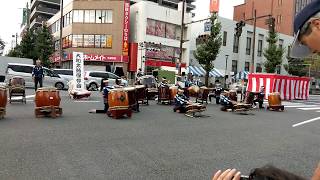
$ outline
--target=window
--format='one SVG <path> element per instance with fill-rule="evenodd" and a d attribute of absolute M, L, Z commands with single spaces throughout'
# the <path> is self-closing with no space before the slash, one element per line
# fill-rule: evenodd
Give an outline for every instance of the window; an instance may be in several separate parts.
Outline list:
<path fill-rule="evenodd" d="M 78 23 L 83 23 L 84 21 L 83 22 L 84 18 L 84 11 L 82 10 L 74 10 L 73 13 L 73 22 Z"/>
<path fill-rule="evenodd" d="M 96 72 L 91 72 L 90 75 L 91 77 L 104 78 L 109 78 L 108 73 Z"/>
<path fill-rule="evenodd" d="M 172 39 L 180 40 L 181 34 L 181 30 L 180 26 L 173 24 L 155 20 L 151 19 L 147 19 L 147 24 L 146 31 L 147 35 L 151 35 L 165 38 Z"/>
<path fill-rule="evenodd" d="M 106 23 L 112 23 L 113 21 L 113 14 L 112 10 L 107 10 L 106 13 L 107 11 L 107 16 Z"/>
<path fill-rule="evenodd" d="M 73 35 L 72 46 L 73 47 L 83 47 L 83 35 Z"/>
<path fill-rule="evenodd" d="M 233 47 L 233 51 L 234 53 L 238 53 L 239 47 L 239 36 L 238 38 L 235 34 L 234 37 Z"/>
<path fill-rule="evenodd" d="M 226 46 L 227 42 L 227 33 L 228 32 L 224 31 L 223 36 L 223 46 Z"/>
<path fill-rule="evenodd" d="M 87 23 L 95 23 L 95 10 L 84 10 L 84 22 Z"/>
<path fill-rule="evenodd" d="M 277 24 L 280 24 L 282 21 L 282 15 L 277 15 Z"/>
<path fill-rule="evenodd" d="M 260 57 L 262 56 L 262 52 L 263 40 L 258 40 L 258 51 L 257 56 Z"/>
<path fill-rule="evenodd" d="M 108 73 L 109 78 L 112 79 L 118 79 L 121 78 L 111 73 Z"/>
<path fill-rule="evenodd" d="M 257 73 L 261 73 L 262 72 L 262 68 L 260 63 L 257 63 L 256 66 L 256 71 Z"/>
<path fill-rule="evenodd" d="M 251 37 L 247 37 L 246 48 L 246 54 L 249 55 L 251 54 Z"/>
<path fill-rule="evenodd" d="M 112 48 L 112 35 L 107 35 L 106 38 L 107 36 L 106 47 L 108 48 Z"/>
<path fill-rule="evenodd" d="M 281 6 L 282 4 L 282 0 L 278 0 L 278 6 Z"/>
<path fill-rule="evenodd" d="M 238 61 L 236 60 L 232 60 L 232 72 L 234 72 L 234 74 L 237 74 L 237 70 L 238 66 L 237 68 Z"/>
<path fill-rule="evenodd" d="M 100 48 L 101 46 L 101 35 L 95 35 L 95 48 Z"/>
<path fill-rule="evenodd" d="M 102 23 L 102 17 L 101 10 L 96 10 L 96 21 L 94 22 L 98 23 Z"/>
<path fill-rule="evenodd" d="M 106 35 L 101 35 L 101 48 L 106 48 L 107 46 L 107 39 Z"/>
<path fill-rule="evenodd" d="M 249 62 L 245 62 L 245 66 L 244 71 L 249 71 L 250 67 L 250 63 Z"/>
<path fill-rule="evenodd" d="M 85 43 L 83 43 L 85 48 L 93 48 L 94 46 L 94 35 L 84 35 L 83 38 L 83 42 Z"/>

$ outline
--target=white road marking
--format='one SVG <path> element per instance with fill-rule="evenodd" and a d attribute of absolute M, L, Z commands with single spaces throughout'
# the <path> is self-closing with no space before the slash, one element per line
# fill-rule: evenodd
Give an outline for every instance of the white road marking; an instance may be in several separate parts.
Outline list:
<path fill-rule="evenodd" d="M 87 100 L 89 101 L 82 100 L 80 101 L 76 100 L 73 102 L 84 103 L 100 103 L 102 101 L 91 101 Z"/>
<path fill-rule="evenodd" d="M 285 106 L 285 107 L 292 108 L 301 108 L 306 107 L 304 108 L 311 107 L 315 107 L 318 105 L 294 105 L 290 106 L 289 104 L 289 106 Z"/>
<path fill-rule="evenodd" d="M 319 105 L 318 107 L 314 107 L 304 108 L 298 108 L 296 109 L 303 110 L 319 110 L 320 109 Z"/>
<path fill-rule="evenodd" d="M 301 122 L 296 124 L 292 125 L 292 127 L 296 127 L 309 123 L 320 120 L 320 117 L 316 117 L 318 118 L 315 118 Z"/>

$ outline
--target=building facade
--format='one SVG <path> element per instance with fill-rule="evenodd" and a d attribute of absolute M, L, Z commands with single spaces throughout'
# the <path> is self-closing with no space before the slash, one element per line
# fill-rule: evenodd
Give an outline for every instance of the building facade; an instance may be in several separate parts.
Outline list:
<path fill-rule="evenodd" d="M 225 18 L 219 17 L 222 27 L 221 31 L 222 41 L 222 45 L 219 54 L 214 62 L 214 67 L 228 75 L 234 75 L 240 72 L 246 71 L 247 72 L 249 71 L 252 64 L 252 56 L 253 48 L 252 50 L 253 36 L 253 26 L 247 24 L 243 29 L 242 34 L 238 41 L 235 35 L 236 21 L 230 20 Z M 268 30 L 257 28 L 256 31 L 255 52 L 254 63 L 254 72 L 264 72 L 264 63 L 266 59 L 263 55 L 264 48 L 267 48 L 268 44 L 266 40 L 268 36 Z M 200 22 L 192 25 L 191 44 L 190 64 L 195 66 L 199 65 L 196 59 L 192 55 L 196 48 L 196 39 L 201 35 L 209 34 L 209 31 L 205 31 L 206 22 Z M 278 46 L 283 47 L 285 51 L 281 67 L 281 74 L 287 74 L 287 73 L 282 65 L 287 64 L 287 59 L 286 59 L 288 47 L 290 46 L 294 37 L 279 33 L 279 37 Z"/>
<path fill-rule="evenodd" d="M 245 20 L 253 18 L 255 9 L 258 17 L 260 16 L 271 15 L 275 18 L 275 28 L 277 32 L 288 35 L 293 35 L 293 22 L 296 10 L 296 3 L 292 0 L 263 0 L 265 1 L 257 0 L 245 0 L 244 3 L 234 7 L 234 20 L 236 21 Z M 266 18 L 257 19 L 257 27 L 268 29 L 268 25 L 266 23 Z M 247 24 L 253 24 L 253 21 L 246 21 Z M 296 0 L 299 1 L 307 1 L 305 0 Z"/>
<path fill-rule="evenodd" d="M 151 72 L 153 69 L 158 68 L 169 70 L 177 70 L 177 60 L 179 62 L 181 33 L 182 3 L 179 4 L 179 8 L 175 9 L 170 7 L 162 6 L 155 2 L 147 1 L 141 1 L 131 5 L 131 42 L 140 44 L 139 45 L 137 60 L 137 66 L 146 72 Z M 189 63 L 190 53 L 189 42 L 184 42 L 183 45 L 181 66 L 183 71 Z M 183 40 L 190 40 L 191 29 L 189 25 L 184 28 L 184 35 Z M 186 12 L 184 22 L 186 23 L 191 22 L 192 13 Z"/>
<path fill-rule="evenodd" d="M 41 26 L 44 23 L 56 14 L 60 9 L 60 0 L 31 0 L 30 3 L 31 6 L 30 11 L 29 19 L 30 25 L 30 29 L 34 29 Z"/>
<path fill-rule="evenodd" d="M 129 23 L 130 1 L 98 0 L 92 1 L 88 0 L 74 0 L 64 6 L 63 11 L 63 27 L 62 36 L 63 58 L 61 61 L 61 68 L 72 68 L 72 52 L 83 52 L 85 55 L 85 67 L 89 70 L 106 70 L 106 66 L 122 68 L 125 73 L 127 70 L 129 58 L 128 56 L 129 36 Z M 55 39 L 55 52 L 53 60 L 56 64 L 60 63 L 59 46 L 60 48 L 60 13 L 58 13 L 48 21 L 48 25 Z"/>
<path fill-rule="evenodd" d="M 158 3 L 159 6 L 161 6 L 169 8 L 178 10 L 178 4 L 182 1 L 180 0 L 131 0 L 131 4 L 137 3 L 143 1 L 147 1 L 151 2 Z M 195 9 L 195 5 L 191 4 L 196 1 L 194 0 L 186 0 L 186 11 L 189 12 L 190 12 Z"/>

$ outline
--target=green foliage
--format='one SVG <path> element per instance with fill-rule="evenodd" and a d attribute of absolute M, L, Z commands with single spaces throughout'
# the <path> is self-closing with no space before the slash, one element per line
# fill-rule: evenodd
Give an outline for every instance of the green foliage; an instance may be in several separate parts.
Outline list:
<path fill-rule="evenodd" d="M 269 30 L 269 35 L 267 39 L 268 44 L 269 42 L 268 48 L 265 49 L 263 55 L 264 53 L 264 57 L 268 60 L 264 63 L 265 71 L 268 73 L 275 73 L 276 69 L 279 64 L 280 66 L 282 62 L 282 58 L 284 53 L 284 49 L 281 49 L 283 48 L 277 46 L 276 44 L 278 40 L 278 37 L 276 32 L 270 32 Z"/>
<path fill-rule="evenodd" d="M 210 19 L 212 25 L 210 34 L 207 39 L 204 43 L 199 45 L 194 53 L 195 58 L 198 60 L 200 65 L 204 68 L 206 72 L 205 81 L 205 85 L 208 86 L 209 73 L 214 67 L 213 62 L 216 58 L 219 53 L 221 45 L 222 45 L 222 38 L 220 33 L 221 31 L 221 23 L 217 22 L 217 14 L 213 13 Z"/>
<path fill-rule="evenodd" d="M 304 60 L 296 59 L 289 57 L 287 57 L 288 61 L 288 64 L 284 65 L 285 70 L 290 74 L 295 76 L 299 76 L 300 77 L 305 76 L 307 75 L 307 71 L 305 66 L 302 64 L 304 64 Z"/>
<path fill-rule="evenodd" d="M 54 45 L 53 38 L 49 31 L 48 27 L 44 25 L 42 28 L 37 31 L 37 36 L 35 42 L 36 42 L 35 49 L 37 53 L 38 57 L 42 62 L 43 66 L 48 67 L 50 66 L 50 59 L 49 59 L 54 52 Z"/>
<path fill-rule="evenodd" d="M 50 67 L 50 56 L 53 54 L 54 50 L 54 43 L 52 35 L 51 35 L 47 26 L 42 26 L 44 27 L 40 28 L 36 31 L 32 31 L 30 30 L 25 33 L 22 38 L 20 45 L 17 45 L 14 49 L 9 52 L 7 56 L 27 58 L 35 60 L 39 59 L 42 61 L 42 65 L 46 67 Z"/>

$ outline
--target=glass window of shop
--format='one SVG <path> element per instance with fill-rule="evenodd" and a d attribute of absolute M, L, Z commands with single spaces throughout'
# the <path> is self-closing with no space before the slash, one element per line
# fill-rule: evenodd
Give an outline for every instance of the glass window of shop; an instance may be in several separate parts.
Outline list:
<path fill-rule="evenodd" d="M 72 42 L 72 47 L 83 47 L 83 35 L 73 35 Z"/>
<path fill-rule="evenodd" d="M 101 48 L 101 35 L 95 35 L 95 48 Z"/>
<path fill-rule="evenodd" d="M 83 43 L 85 48 L 93 48 L 94 46 L 94 35 L 84 35 L 83 38 L 84 43 Z"/>
<path fill-rule="evenodd" d="M 84 11 L 82 10 L 73 10 L 73 22 L 78 23 L 83 23 L 84 17 Z"/>
<path fill-rule="evenodd" d="M 174 39 L 179 40 L 181 35 L 181 31 L 180 26 L 174 24 L 166 23 L 164 22 L 151 19 L 147 19 L 147 24 L 146 31 L 148 35 L 151 35 L 166 38 L 170 39 Z"/>

